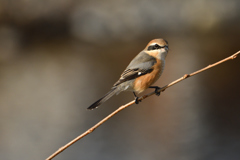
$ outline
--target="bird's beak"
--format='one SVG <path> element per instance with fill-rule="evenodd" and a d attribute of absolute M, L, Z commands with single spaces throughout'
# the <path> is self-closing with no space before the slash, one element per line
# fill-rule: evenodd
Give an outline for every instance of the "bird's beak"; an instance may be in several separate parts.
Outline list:
<path fill-rule="evenodd" d="M 169 50 L 168 46 L 165 46 L 165 50 L 168 51 Z"/>

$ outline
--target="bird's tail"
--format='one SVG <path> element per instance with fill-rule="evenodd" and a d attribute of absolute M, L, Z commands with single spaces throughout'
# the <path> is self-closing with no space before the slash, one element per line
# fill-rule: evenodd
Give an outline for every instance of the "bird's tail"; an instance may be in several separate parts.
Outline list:
<path fill-rule="evenodd" d="M 119 89 L 116 87 L 113 88 L 106 94 L 101 98 L 94 103 L 86 109 L 92 110 L 96 108 L 100 105 L 106 101 L 114 95 L 118 93 L 119 93 Z"/>

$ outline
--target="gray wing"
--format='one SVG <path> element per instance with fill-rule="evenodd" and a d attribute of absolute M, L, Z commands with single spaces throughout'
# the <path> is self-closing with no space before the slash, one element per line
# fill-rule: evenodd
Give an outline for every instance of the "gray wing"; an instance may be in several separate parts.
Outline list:
<path fill-rule="evenodd" d="M 142 51 L 133 59 L 125 70 L 121 75 L 120 79 L 113 85 L 116 86 L 122 83 L 136 78 L 146 74 L 152 72 L 153 68 L 153 66 L 156 62 L 156 59 L 152 56 L 151 56 L 146 53 Z"/>

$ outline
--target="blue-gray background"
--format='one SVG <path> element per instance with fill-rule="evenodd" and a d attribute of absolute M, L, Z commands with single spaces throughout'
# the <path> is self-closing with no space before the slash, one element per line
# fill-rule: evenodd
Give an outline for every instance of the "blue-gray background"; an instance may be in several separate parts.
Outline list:
<path fill-rule="evenodd" d="M 162 86 L 186 74 L 197 70 L 226 57 L 234 53 L 240 49 L 240 1 L 236 0 L 160 0 L 128 0 L 114 1 L 106 0 L 102 1 L 92 0 L 85 1 L 81 0 L 0 0 L 0 148 L 0 159 L 5 160 L 43 160 L 59 148 L 86 130 L 121 105 L 134 99 L 132 93 L 126 92 L 112 98 L 98 109 L 93 111 L 85 110 L 88 106 L 108 91 L 134 56 L 143 49 L 151 39 L 162 37 L 169 41 L 170 51 L 168 56 L 165 70 L 161 78 L 155 85 Z M 233 61 L 229 61 L 214 68 L 186 80 L 168 89 L 158 97 L 153 96 L 145 100 L 137 106 L 131 106 L 115 116 L 92 133 L 69 148 L 54 159 L 59 160 L 73 159 L 90 160 L 121 160 L 125 159 L 138 160 L 152 159 L 171 160 L 240 160 L 240 154 L 240 61 L 239 57 Z"/>

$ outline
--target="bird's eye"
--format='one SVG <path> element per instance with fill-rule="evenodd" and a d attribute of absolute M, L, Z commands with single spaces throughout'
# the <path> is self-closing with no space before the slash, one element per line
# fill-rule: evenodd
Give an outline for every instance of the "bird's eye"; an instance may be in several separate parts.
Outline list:
<path fill-rule="evenodd" d="M 157 44 L 155 44 L 153 45 L 149 46 L 147 50 L 149 51 L 152 50 L 156 50 L 162 47 Z"/>
<path fill-rule="evenodd" d="M 161 47 L 157 44 L 155 44 L 155 48 L 157 49 Z"/>

